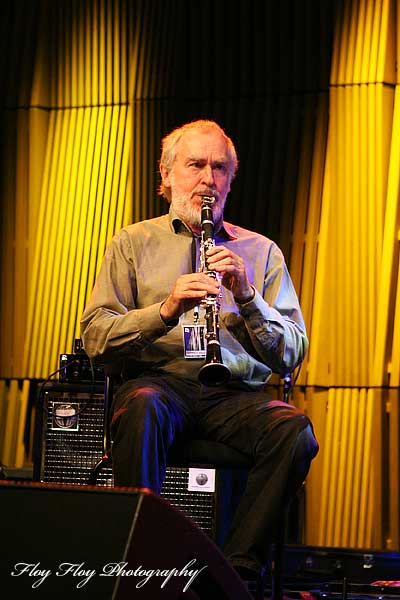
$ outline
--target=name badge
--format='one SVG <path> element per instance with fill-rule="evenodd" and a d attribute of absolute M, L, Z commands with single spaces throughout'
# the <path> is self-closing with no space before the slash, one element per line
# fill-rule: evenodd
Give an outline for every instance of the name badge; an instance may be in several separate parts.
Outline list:
<path fill-rule="evenodd" d="M 205 329 L 205 325 L 197 324 L 188 325 L 186 324 L 182 326 L 183 332 L 184 353 L 184 357 L 188 359 L 204 359 L 206 355 Z"/>

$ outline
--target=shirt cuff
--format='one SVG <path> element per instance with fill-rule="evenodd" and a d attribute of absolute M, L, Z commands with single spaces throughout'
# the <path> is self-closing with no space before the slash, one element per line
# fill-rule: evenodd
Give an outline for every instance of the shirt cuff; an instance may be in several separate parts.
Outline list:
<path fill-rule="evenodd" d="M 162 302 L 159 307 L 159 314 L 162 321 L 168 328 L 168 330 L 172 329 L 173 328 L 179 324 L 179 318 L 172 319 L 166 320 L 162 317 L 160 310 L 163 303 L 164 302 Z"/>
<path fill-rule="evenodd" d="M 240 314 L 245 318 L 249 318 L 257 313 L 263 315 L 263 317 L 267 319 L 272 317 L 275 311 L 268 304 L 257 290 L 254 287 L 255 293 L 253 299 L 249 301 L 244 304 L 238 304 L 240 310 Z"/>
<path fill-rule="evenodd" d="M 235 303 L 240 306 L 244 306 L 248 304 L 254 300 L 256 293 L 255 287 L 251 285 L 252 291 L 252 296 L 247 299 L 243 300 L 238 300 L 238 299 L 234 297 Z"/>
<path fill-rule="evenodd" d="M 166 324 L 161 317 L 160 312 L 161 302 L 160 302 L 141 309 L 136 313 L 138 320 L 138 329 L 143 332 L 143 338 L 151 342 L 152 342 L 159 337 L 168 333 L 171 329 L 177 325 L 179 321 L 170 321 Z"/>

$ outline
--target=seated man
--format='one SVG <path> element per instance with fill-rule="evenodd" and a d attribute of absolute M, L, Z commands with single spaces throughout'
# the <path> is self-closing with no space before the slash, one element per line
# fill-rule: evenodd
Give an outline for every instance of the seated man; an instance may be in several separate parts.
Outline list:
<path fill-rule="evenodd" d="M 224 443 L 251 457 L 254 464 L 224 549 L 226 556 L 238 572 L 258 574 L 265 561 L 269 538 L 286 504 L 304 480 L 318 448 L 308 417 L 293 406 L 267 397 L 264 388 L 273 371 L 284 375 L 301 363 L 308 344 L 305 328 L 297 297 L 281 252 L 275 243 L 261 235 L 225 222 L 223 216 L 225 203 L 238 162 L 233 142 L 214 121 L 195 121 L 178 128 L 164 138 L 160 163 L 161 191 L 170 203 L 169 214 L 125 227 L 111 240 L 93 291 L 82 317 L 81 325 L 84 348 L 90 357 L 121 365 L 124 382 L 117 391 L 112 408 L 113 464 L 116 485 L 146 487 L 159 494 L 165 473 L 167 452 L 173 441 L 194 435 Z M 189 345 L 190 336 L 204 335 L 205 298 L 219 299 L 215 303 L 222 362 L 232 373 L 227 382 L 215 387 L 199 382 L 198 373 L 204 362 L 202 355 L 203 343 Z M 214 243 L 204 247 L 201 241 L 203 196 L 214 197 L 211 203 Z M 199 264 L 200 249 L 215 277 L 210 277 Z"/>

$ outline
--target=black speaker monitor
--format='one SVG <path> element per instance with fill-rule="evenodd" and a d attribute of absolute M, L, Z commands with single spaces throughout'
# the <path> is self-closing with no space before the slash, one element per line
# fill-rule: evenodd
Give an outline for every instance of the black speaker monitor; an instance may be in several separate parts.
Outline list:
<path fill-rule="evenodd" d="M 100 600 L 127 600 L 135 597 L 141 600 L 213 600 L 250 600 L 250 595 L 240 579 L 212 540 L 178 510 L 162 499 L 147 491 L 130 488 L 107 488 L 66 485 L 0 482 L 1 537 L 0 558 L 2 583 L 11 590 L 15 598 L 53 598 L 60 600 L 82 597 Z"/>

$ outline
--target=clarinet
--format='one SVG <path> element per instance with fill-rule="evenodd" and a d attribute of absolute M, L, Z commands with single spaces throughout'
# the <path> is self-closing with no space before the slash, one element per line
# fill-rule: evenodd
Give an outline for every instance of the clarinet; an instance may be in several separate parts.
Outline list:
<path fill-rule="evenodd" d="M 210 293 L 201 303 L 205 308 L 205 315 L 206 331 L 205 335 L 206 345 L 206 355 L 205 362 L 198 374 L 198 379 L 202 384 L 211 387 L 215 387 L 225 383 L 231 378 L 231 370 L 222 362 L 221 347 L 219 340 L 219 326 L 218 322 L 220 307 L 220 303 L 219 296 Z M 209 269 L 206 254 L 207 250 L 215 246 L 214 235 L 214 226 L 212 206 L 216 199 L 211 196 L 203 196 L 201 210 L 201 226 L 200 265 L 200 271 L 205 273 L 216 280 L 219 276 L 218 272 Z"/>

